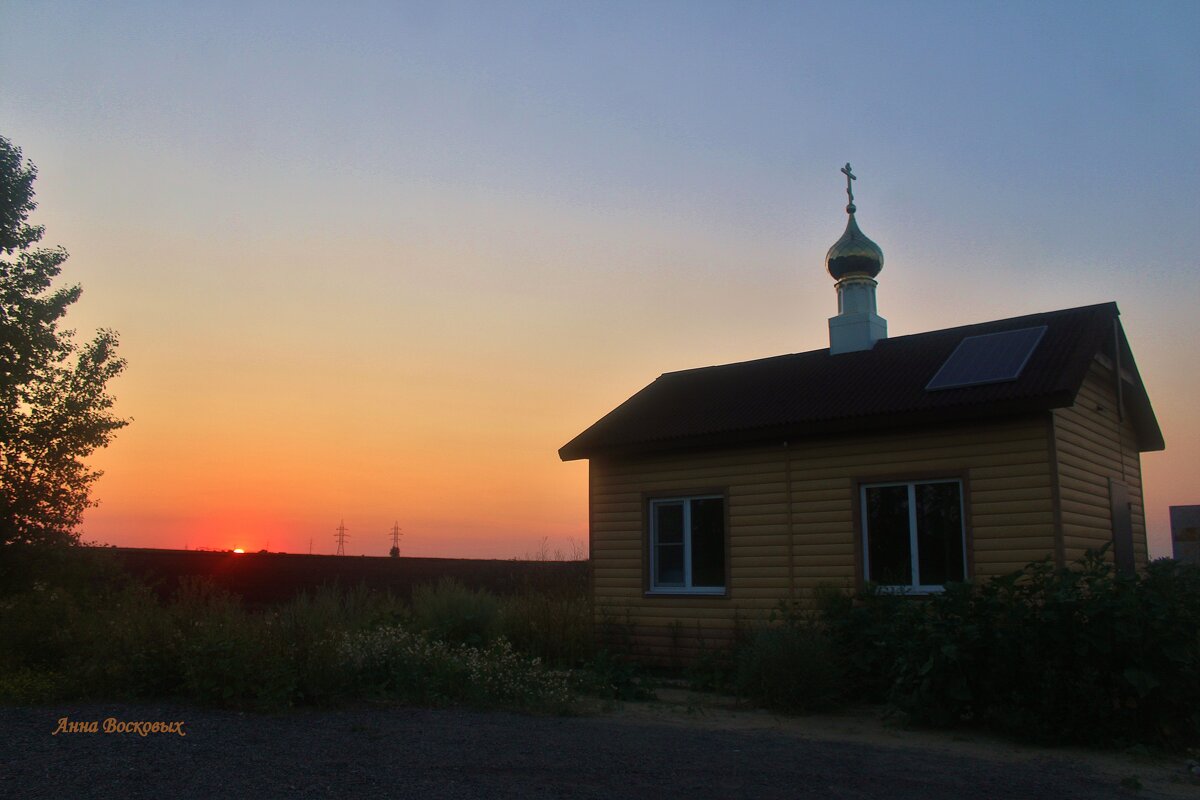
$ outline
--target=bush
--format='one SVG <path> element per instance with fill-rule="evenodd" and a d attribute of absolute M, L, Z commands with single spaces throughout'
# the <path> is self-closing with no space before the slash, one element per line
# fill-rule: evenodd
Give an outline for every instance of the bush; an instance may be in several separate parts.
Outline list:
<path fill-rule="evenodd" d="M 279 635 L 289 645 L 296 672 L 295 700 L 301 703 L 328 705 L 353 694 L 343 679 L 339 649 L 342 636 L 348 632 L 363 630 L 382 624 L 392 624 L 406 617 L 407 611 L 404 605 L 393 596 L 372 592 L 361 586 L 346 592 L 335 587 L 325 587 L 312 594 L 302 593 L 273 612 L 270 623 L 277 626 Z"/>
<path fill-rule="evenodd" d="M 1143 576 L 1119 577 L 1101 553 L 1091 553 L 1071 569 L 1056 569 L 1046 561 L 978 585 L 948 585 L 944 593 L 923 599 L 865 596 L 853 603 L 828 603 L 823 611 L 843 664 L 853 665 L 858 688 L 870 693 L 890 683 L 890 700 L 916 722 L 939 726 L 976 724 L 1039 742 L 1105 744 L 1136 742 L 1171 745 L 1200 736 L 1200 569 L 1165 560 L 1151 564 Z M 865 680 L 858 669 L 879 669 L 877 681 Z"/>
<path fill-rule="evenodd" d="M 25 667 L 10 671 L 0 672 L 0 702 L 21 705 L 45 704 L 59 701 L 68 697 L 70 693 L 65 676 L 58 672 L 30 670 Z"/>
<path fill-rule="evenodd" d="M 653 699 L 655 695 L 651 687 L 651 682 L 638 665 L 627 659 L 615 656 L 607 650 L 599 650 L 583 667 L 575 672 L 574 677 L 577 689 L 582 692 L 599 698 L 607 702 L 646 700 Z"/>
<path fill-rule="evenodd" d="M 79 693 L 131 699 L 153 697 L 177 691 L 180 674 L 180 629 L 168 609 L 163 607 L 148 587 L 132 583 L 84 607 L 70 630 L 72 648 L 64 662 L 64 671 L 75 678 Z"/>
<path fill-rule="evenodd" d="M 57 587 L 36 583 L 30 591 L 0 599 L 0 666 L 4 671 L 25 668 L 40 670 L 55 669 L 61 666 L 75 646 L 72 636 L 81 613 L 81 605 L 73 595 Z"/>
<path fill-rule="evenodd" d="M 184 581 L 171 609 L 181 630 L 179 653 L 182 689 L 188 697 L 207 704 L 265 709 L 273 709 L 289 705 L 299 680 L 290 650 L 270 616 L 250 614 L 243 609 L 236 597 L 204 581 Z"/>
<path fill-rule="evenodd" d="M 385 701 L 437 705 L 465 702 L 477 707 L 497 707 L 559 711 L 565 710 L 571 699 L 565 676 L 545 670 L 538 659 L 529 659 L 515 652 L 505 639 L 496 639 L 484 648 L 431 639 L 398 626 L 388 626 L 350 634 L 343 638 L 340 648 L 341 659 L 359 696 Z"/>
<path fill-rule="evenodd" d="M 804 713 L 830 709 L 839 704 L 842 677 L 830 638 L 816 626 L 793 620 L 781 626 L 763 628 L 753 632 L 747 644 L 738 651 L 735 680 L 738 693 L 765 707 L 788 713 Z"/>
<path fill-rule="evenodd" d="M 78 562 L 63 554 L 53 556 L 53 566 L 29 581 L 29 590 L 0 599 L 0 671 L 9 676 L 3 696 L 16 699 L 24 693 L 13 686 L 53 686 L 53 691 L 41 693 L 63 699 L 88 694 L 114 694 L 127 698 L 155 695 L 172 684 L 173 665 L 170 653 L 175 631 L 171 620 L 149 589 L 115 574 L 103 574 L 98 580 L 76 579 L 73 567 L 88 560 L 83 556 Z"/>
<path fill-rule="evenodd" d="M 472 590 L 452 578 L 443 578 L 435 585 L 422 585 L 414 587 L 411 600 L 413 621 L 420 630 L 435 639 L 479 646 L 493 641 L 500 633 L 500 604 L 496 597 L 483 590 Z"/>
<path fill-rule="evenodd" d="M 76 597 L 103 592 L 126 585 L 131 581 L 130 576 L 107 554 L 92 548 L 62 545 L 40 546 L 11 544 L 0 547 L 0 598 L 30 592 L 39 587 L 56 589 Z"/>
<path fill-rule="evenodd" d="M 818 617 L 832 645 L 833 653 L 843 677 L 843 694 L 847 697 L 874 703 L 887 702 L 895 683 L 898 652 L 915 639 L 922 624 L 924 610 L 920 602 L 912 598 L 881 592 L 872 586 L 853 597 L 839 591 L 818 591 L 817 596 Z"/>

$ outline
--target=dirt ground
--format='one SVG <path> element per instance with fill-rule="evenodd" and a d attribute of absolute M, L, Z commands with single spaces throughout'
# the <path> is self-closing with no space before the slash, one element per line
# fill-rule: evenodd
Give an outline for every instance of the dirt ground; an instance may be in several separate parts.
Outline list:
<path fill-rule="evenodd" d="M 1021 767 L 1049 760 L 1077 766 L 1119 786 L 1126 780 L 1128 796 L 1148 797 L 1154 796 L 1200 798 L 1200 780 L 1188 773 L 1186 756 L 1097 750 L 1074 747 L 1049 748 L 1022 744 L 982 732 L 921 730 L 904 726 L 874 706 L 806 716 L 782 716 L 765 710 L 744 708 L 731 698 L 682 690 L 659 689 L 657 702 L 625 704 L 619 714 L 629 720 L 642 720 L 654 724 L 679 725 L 715 730 L 766 730 L 807 740 L 850 743 L 881 748 L 906 748 L 953 757 L 974 758 Z"/>
<path fill-rule="evenodd" d="M 545 717 L 457 710 L 358 709 L 259 715 L 157 704 L 0 708 L 0 798 L 120 797 L 477 798 L 897 798 L 1167 798 L 1200 797 L 1200 786 L 1188 776 L 1184 759 L 1021 746 L 982 736 L 915 732 L 891 726 L 874 709 L 793 719 L 733 707 L 728 699 L 662 689 L 657 702 L 635 703 L 576 717 Z M 120 722 L 183 722 L 184 737 L 174 733 L 102 732 L 107 717 Z M 74 722 L 98 722 L 99 732 L 55 732 L 62 717 Z"/>

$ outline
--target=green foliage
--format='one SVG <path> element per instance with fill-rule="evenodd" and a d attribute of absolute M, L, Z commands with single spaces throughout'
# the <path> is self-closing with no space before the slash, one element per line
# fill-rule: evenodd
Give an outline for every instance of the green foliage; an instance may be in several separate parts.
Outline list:
<path fill-rule="evenodd" d="M 737 657 L 735 683 L 738 693 L 765 707 L 789 713 L 806 713 L 834 708 L 840 703 L 843 678 L 830 638 L 819 626 L 794 614 L 785 613 L 783 624 L 764 627 L 752 632 L 747 643 L 740 648 Z"/>
<path fill-rule="evenodd" d="M 177 686 L 181 633 L 172 615 L 146 586 L 130 582 L 103 594 L 103 602 L 88 602 L 70 630 L 71 647 L 62 663 L 63 671 L 74 679 L 78 691 L 90 694 L 153 697 L 170 692 Z"/>
<path fill-rule="evenodd" d="M 369 629 L 377 625 L 393 623 L 403 618 L 407 612 L 405 606 L 392 596 L 369 591 L 361 585 L 347 592 L 328 586 L 312 594 L 302 594 L 275 610 L 267 612 L 280 637 L 289 644 L 296 673 L 295 699 L 298 703 L 328 705 L 352 695 L 343 678 L 339 649 L 342 633 Z"/>
<path fill-rule="evenodd" d="M 500 604 L 495 596 L 484 590 L 474 590 L 451 578 L 444 578 L 434 585 L 414 586 L 411 599 L 413 621 L 418 629 L 434 639 L 478 646 L 485 645 L 496 639 L 500 632 Z"/>
<path fill-rule="evenodd" d="M 981 725 L 1034 741 L 1109 744 L 1133 741 L 1169 745 L 1200 736 L 1200 570 L 1166 560 L 1152 563 L 1143 576 L 1119 577 L 1101 553 L 1091 553 L 1071 569 L 1056 569 L 1046 561 L 977 585 L 948 585 L 944 593 L 927 598 L 884 598 L 869 594 L 853 602 L 827 604 L 823 614 L 843 664 L 852 665 L 853 685 L 866 694 L 889 684 L 891 701 L 915 721 L 936 726 Z M 878 669 L 877 680 L 865 680 L 860 670 Z"/>
<path fill-rule="evenodd" d="M 57 586 L 37 582 L 28 592 L 6 597 L 0 601 L 0 666 L 5 671 L 25 668 L 49 671 L 61 665 L 70 653 L 74 645 L 72 633 L 78 629 L 84 606 L 70 593 Z"/>
<path fill-rule="evenodd" d="M 581 644 L 558 629 L 577 629 L 586 613 L 564 598 L 538 598 L 530 594 L 506 610 L 507 624 L 529 635 L 527 651 L 498 636 L 500 600 L 453 583 L 430 587 L 420 608 L 438 639 L 413 626 L 410 609 L 394 597 L 360 588 L 349 590 L 328 587 L 276 607 L 250 611 L 238 598 L 201 579 L 184 580 L 173 600 L 161 602 L 148 587 L 116 574 L 81 580 L 89 553 L 79 548 L 64 548 L 65 557 L 31 560 L 42 568 L 30 582 L 12 582 L 12 590 L 0 594 L 0 702 L 30 703 L 89 698 L 115 701 L 168 697 L 227 707 L 264 710 L 299 704 L 326 705 L 364 700 L 440 704 L 453 703 L 536 710 L 563 710 L 570 701 L 565 673 L 549 671 L 531 651 L 540 650 L 573 659 Z M 533 633 L 543 625 L 553 633 L 545 644 L 537 642 Z M 465 624 L 450 617 L 454 608 L 476 615 Z"/>
<path fill-rule="evenodd" d="M 99 548 L 85 548 L 65 546 L 34 546 L 23 544 L 14 544 L 0 548 L 0 597 L 30 592 L 37 585 L 60 587 L 77 597 L 122 586 L 129 582 L 130 578 L 117 563 Z"/>
<path fill-rule="evenodd" d="M 287 643 L 271 615 L 251 614 L 245 611 L 236 597 L 203 581 L 191 581 L 183 584 L 171 609 L 181 632 L 179 654 L 182 690 L 187 696 L 211 705 L 270 709 L 288 706 L 298 683 L 296 666 Z"/>
<path fill-rule="evenodd" d="M 25 591 L 9 592 L 0 600 L 0 675 L 40 675 L 36 685 L 53 685 L 55 698 L 117 692 L 123 697 L 149 696 L 172 683 L 173 664 L 168 654 L 175 632 L 169 616 L 147 587 L 135 583 L 114 570 L 87 576 L 80 572 L 98 563 L 84 549 L 56 548 L 51 551 L 36 551 L 40 557 L 24 562 L 43 568 L 33 573 Z M 13 701 L 21 695 L 8 683 L 0 695 Z"/>
<path fill-rule="evenodd" d="M 79 346 L 71 331 L 58 329 L 59 322 L 82 292 L 78 286 L 51 287 L 68 255 L 64 249 L 37 248 L 45 229 L 26 222 L 35 207 L 33 185 L 38 171 L 7 138 L 0 137 L 0 260 L 0 543 L 58 544 L 75 542 L 83 512 L 92 504 L 88 490 L 101 473 L 86 466 L 82 460 L 97 449 L 106 446 L 116 431 L 128 423 L 112 415 L 113 398 L 106 392 L 107 383 L 122 372 L 126 363 L 116 356 L 117 336 L 110 330 L 100 330 L 92 341 Z"/>
<path fill-rule="evenodd" d="M 843 695 L 875 703 L 885 702 L 890 695 L 895 679 L 896 656 L 898 648 L 913 638 L 921 624 L 923 608 L 920 602 L 912 598 L 881 592 L 872 586 L 854 597 L 835 591 L 818 591 L 816 599 L 819 619 L 833 646 L 834 654 L 843 676 Z"/>
<path fill-rule="evenodd" d="M 64 699 L 70 695 L 65 676 L 59 673 L 24 668 L 0 672 L 0 703 L 9 703 L 17 705 L 31 705 L 52 703 Z"/>
<path fill-rule="evenodd" d="M 616 656 L 607 650 L 602 649 L 576 673 L 576 683 L 580 691 L 607 701 L 630 701 L 651 699 L 654 695 L 648 679 L 635 662 Z"/>
<path fill-rule="evenodd" d="M 527 590 L 501 599 L 500 628 L 503 635 L 520 651 L 562 668 L 574 667 L 586 662 L 596 654 L 591 601 L 583 594 L 560 591 L 539 592 Z"/>
<path fill-rule="evenodd" d="M 724 692 L 737 689 L 737 666 L 739 655 L 749 640 L 744 637 L 740 647 L 710 648 L 703 649 L 683 668 L 683 678 L 692 689 L 697 691 Z"/>
<path fill-rule="evenodd" d="M 450 703 L 467 703 L 476 707 L 496 707 L 546 711 L 565 711 L 570 704 L 570 693 L 565 674 L 548 671 L 538 659 L 531 659 L 516 652 L 507 640 L 499 638 L 482 647 L 431 639 L 398 626 L 384 626 L 347 635 L 341 642 L 342 663 L 359 696 L 390 702 L 440 705 Z"/>

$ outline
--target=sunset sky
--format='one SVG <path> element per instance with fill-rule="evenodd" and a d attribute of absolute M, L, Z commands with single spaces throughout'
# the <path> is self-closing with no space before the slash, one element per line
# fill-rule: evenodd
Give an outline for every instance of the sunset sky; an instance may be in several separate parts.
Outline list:
<path fill-rule="evenodd" d="M 119 413 L 134 420 L 94 462 L 103 470 L 83 538 L 122 545 L 333 552 L 335 527 L 345 518 L 349 553 L 387 554 L 393 520 L 404 529 L 404 555 L 506 557 L 586 545 L 587 462 L 560 463 L 557 448 L 661 372 L 822 348 L 837 300 L 822 257 L 845 227 L 843 163 L 854 163 L 859 224 L 887 255 L 877 297 L 892 336 L 1115 299 L 1168 445 L 1142 457 L 1152 556 L 1169 554 L 1168 505 L 1200 503 L 1200 358 L 1200 2 L 632 3 L 60 3 L 0 1 L 0 130 L 39 167 L 37 221 L 71 253 L 63 278 L 85 288 L 67 322 L 83 334 L 102 326 L 119 330 L 128 372 L 113 385 Z"/>

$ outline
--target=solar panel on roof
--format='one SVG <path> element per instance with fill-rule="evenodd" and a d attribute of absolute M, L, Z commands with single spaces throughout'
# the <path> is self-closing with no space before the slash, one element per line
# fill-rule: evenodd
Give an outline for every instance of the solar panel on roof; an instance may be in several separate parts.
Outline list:
<path fill-rule="evenodd" d="M 1009 331 L 972 336 L 963 339 L 926 386 L 928 391 L 1011 381 L 1018 378 L 1046 330 L 1045 325 Z"/>

